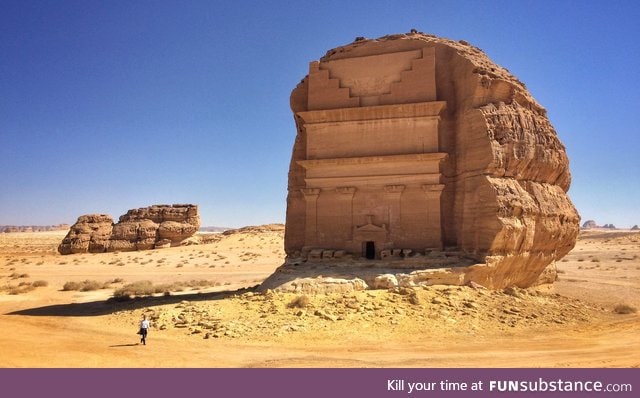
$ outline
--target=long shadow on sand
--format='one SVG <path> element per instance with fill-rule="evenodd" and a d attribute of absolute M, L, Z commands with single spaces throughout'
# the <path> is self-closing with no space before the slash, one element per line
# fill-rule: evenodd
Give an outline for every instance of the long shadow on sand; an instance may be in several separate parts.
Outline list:
<path fill-rule="evenodd" d="M 251 288 L 243 288 L 238 290 L 217 292 L 185 294 L 166 296 L 159 296 L 134 298 L 123 301 L 112 298 L 104 301 L 97 301 L 81 303 L 76 303 L 52 305 L 10 312 L 5 315 L 47 316 L 97 316 L 110 314 L 119 311 L 133 310 L 161 305 L 172 304 L 178 303 L 185 300 L 190 301 L 221 300 L 236 295 L 251 291 L 255 291 L 255 287 Z"/>

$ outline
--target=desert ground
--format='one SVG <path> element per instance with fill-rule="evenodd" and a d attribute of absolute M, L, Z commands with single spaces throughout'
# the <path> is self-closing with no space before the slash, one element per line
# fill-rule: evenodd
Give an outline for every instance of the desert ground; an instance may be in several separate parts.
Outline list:
<path fill-rule="evenodd" d="M 259 291 L 254 288 L 284 262 L 282 225 L 247 228 L 230 234 L 200 234 L 203 244 L 148 251 L 59 256 L 56 248 L 66 232 L 0 233 L 0 367 L 10 367 L 439 367 L 640 367 L 640 269 L 640 233 L 628 231 L 583 230 L 573 251 L 558 263 L 559 277 L 555 284 L 525 289 L 513 288 L 497 291 L 469 287 L 435 286 L 325 294 L 306 294 Z M 146 346 L 141 345 L 135 331 L 143 313 L 153 321 Z M 152 294 L 140 298 L 124 299 L 131 292 Z"/>

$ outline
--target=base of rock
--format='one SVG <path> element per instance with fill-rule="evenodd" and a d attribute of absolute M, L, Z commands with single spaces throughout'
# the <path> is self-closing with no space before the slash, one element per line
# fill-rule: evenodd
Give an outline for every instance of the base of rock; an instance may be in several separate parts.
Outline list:
<path fill-rule="evenodd" d="M 394 260 L 337 259 L 329 260 L 289 259 L 261 284 L 258 290 L 269 290 L 303 293 L 338 293 L 361 290 L 438 285 L 469 286 L 500 289 L 552 283 L 555 279 L 555 263 L 540 272 L 525 273 L 514 279 L 512 274 L 503 272 L 514 261 L 526 261 L 526 259 L 509 257 L 486 263 L 481 263 L 460 253 L 442 253 L 441 256 L 429 258 L 410 258 Z"/>

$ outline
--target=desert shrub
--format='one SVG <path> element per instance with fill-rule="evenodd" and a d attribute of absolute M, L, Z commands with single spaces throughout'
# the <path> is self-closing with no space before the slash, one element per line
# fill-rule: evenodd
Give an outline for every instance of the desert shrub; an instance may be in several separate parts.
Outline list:
<path fill-rule="evenodd" d="M 105 284 L 95 280 L 85 280 L 80 282 L 72 281 L 66 282 L 63 286 L 63 291 L 80 291 L 82 292 L 99 290 L 104 288 Z"/>
<path fill-rule="evenodd" d="M 592 257 L 591 262 L 599 262 L 601 261 L 597 258 L 593 258 Z"/>
<path fill-rule="evenodd" d="M 44 287 L 48 286 L 48 282 L 44 280 L 36 280 L 38 281 L 34 281 L 32 284 L 33 287 Z"/>
<path fill-rule="evenodd" d="M 63 291 L 76 291 L 80 289 L 80 282 L 70 281 L 68 282 L 66 282 L 63 286 Z"/>
<path fill-rule="evenodd" d="M 303 295 L 302 296 L 298 296 L 293 299 L 287 306 L 289 308 L 305 308 L 309 306 L 310 302 L 309 296 Z"/>
<path fill-rule="evenodd" d="M 197 289 L 214 286 L 219 286 L 220 282 L 205 280 L 193 280 L 185 282 L 180 282 L 166 283 L 154 285 L 151 281 L 146 280 L 132 283 L 124 286 L 114 292 L 114 296 L 116 299 L 147 296 L 155 294 L 160 294 L 169 295 L 173 292 L 179 292 L 183 291 L 187 288 Z"/>
<path fill-rule="evenodd" d="M 614 311 L 615 313 L 620 314 L 629 314 L 636 313 L 638 309 L 634 307 L 626 304 L 619 304 L 615 306 Z"/>
<path fill-rule="evenodd" d="M 89 291 L 93 291 L 101 289 L 104 287 L 104 283 L 99 282 L 95 280 L 86 280 L 82 282 L 81 286 L 80 291 L 84 292 Z"/>
<path fill-rule="evenodd" d="M 152 283 L 149 279 L 128 284 L 119 289 L 114 292 L 114 297 L 118 298 L 122 297 L 147 296 L 155 293 L 155 288 Z"/>
<path fill-rule="evenodd" d="M 24 284 L 22 285 L 9 287 L 8 294 L 12 295 L 16 295 L 24 293 L 31 291 L 35 289 L 31 284 Z"/>
<path fill-rule="evenodd" d="M 34 290 L 36 287 L 30 282 L 22 282 L 17 285 L 7 285 L 1 288 L 0 287 L 0 291 L 5 291 L 10 295 L 16 295 L 28 292 Z"/>

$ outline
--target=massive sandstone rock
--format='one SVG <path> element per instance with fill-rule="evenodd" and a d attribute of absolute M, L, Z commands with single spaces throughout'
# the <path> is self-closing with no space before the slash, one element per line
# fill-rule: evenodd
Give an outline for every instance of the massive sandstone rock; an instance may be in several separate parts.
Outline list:
<path fill-rule="evenodd" d="M 113 225 L 113 220 L 110 215 L 100 214 L 91 214 L 81 216 L 77 219 L 76 223 L 70 227 L 69 231 L 57 249 L 63 255 L 67 254 L 84 253 L 89 252 L 93 253 L 106 251 L 112 231 Z"/>
<path fill-rule="evenodd" d="M 289 262 L 314 261 L 339 255 L 337 262 L 366 258 L 381 261 L 400 256 L 419 264 L 419 256 L 434 252 L 453 252 L 473 262 L 448 269 L 456 284 L 478 283 L 488 287 L 531 286 L 547 267 L 572 250 L 579 230 L 579 215 L 567 195 L 570 182 L 567 154 L 543 108 L 508 70 L 494 63 L 481 50 L 468 44 L 414 32 L 371 39 L 358 38 L 354 43 L 333 49 L 318 61 L 310 62 L 309 73 L 291 93 L 291 104 L 297 129 L 289 173 L 285 246 Z"/>
<path fill-rule="evenodd" d="M 200 227 L 200 219 L 197 205 L 156 205 L 148 207 L 130 210 L 125 215 L 120 216 L 118 224 L 114 224 L 110 216 L 104 215 L 88 215 L 79 217 L 77 222 L 72 227 L 58 249 L 61 254 L 90 252 L 94 253 L 103 252 L 143 250 L 180 245 L 184 241 L 194 235 Z"/>

